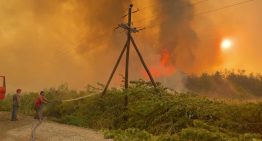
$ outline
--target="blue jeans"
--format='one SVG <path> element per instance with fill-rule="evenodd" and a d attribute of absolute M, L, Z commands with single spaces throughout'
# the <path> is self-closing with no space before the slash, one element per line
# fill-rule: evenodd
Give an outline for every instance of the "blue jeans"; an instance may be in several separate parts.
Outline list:
<path fill-rule="evenodd" d="M 13 105 L 12 109 L 12 113 L 11 120 L 13 121 L 17 120 L 17 113 L 19 106 L 17 105 Z"/>

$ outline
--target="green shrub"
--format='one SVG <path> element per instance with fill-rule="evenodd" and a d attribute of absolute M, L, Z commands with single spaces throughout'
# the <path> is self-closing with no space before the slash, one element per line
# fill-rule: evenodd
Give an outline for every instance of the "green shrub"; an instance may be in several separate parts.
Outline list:
<path fill-rule="evenodd" d="M 45 115 L 51 119 L 62 123 L 69 124 L 96 129 L 109 129 L 107 136 L 115 139 L 122 140 L 131 138 L 132 140 L 147 139 L 162 141 L 185 140 L 222 140 L 233 140 L 231 141 L 261 139 L 262 127 L 262 103 L 238 103 L 236 104 L 220 101 L 211 100 L 191 93 L 179 93 L 168 90 L 160 85 L 156 90 L 152 85 L 142 80 L 131 82 L 128 92 L 120 89 L 110 89 L 104 97 L 100 95 L 101 87 L 96 88 L 88 86 L 86 90 L 78 92 L 70 90 L 65 84 L 58 88 L 46 89 L 47 97 L 51 102 L 45 106 Z M 22 94 L 20 112 L 31 115 L 34 111 L 33 105 L 35 98 L 39 95 L 36 93 Z M 7 96 L 5 100 L 0 102 L 0 110 L 10 110 L 11 104 L 11 96 Z M 81 100 L 69 102 L 63 102 L 63 100 L 84 96 L 87 95 L 93 95 Z M 124 98 L 127 94 L 129 101 L 127 110 L 124 106 Z"/>
<path fill-rule="evenodd" d="M 156 141 L 181 141 L 181 140 L 178 135 L 170 135 L 166 134 L 168 135 L 161 135 L 157 137 Z"/>
<path fill-rule="evenodd" d="M 7 95 L 4 100 L 0 100 L 0 111 L 10 111 L 12 106 L 12 102 L 11 104 L 12 100 L 12 96 L 11 95 Z"/>
<path fill-rule="evenodd" d="M 222 141 L 223 139 L 223 138 L 219 133 L 215 132 L 211 132 L 205 129 L 197 128 L 185 128 L 187 129 L 182 129 L 181 134 L 180 132 L 181 139 L 185 140 L 200 141 Z"/>
<path fill-rule="evenodd" d="M 152 139 L 153 136 L 147 132 L 146 131 L 142 131 L 138 129 L 132 128 L 128 128 L 130 129 L 122 130 L 108 130 L 104 131 L 104 135 L 106 139 L 114 139 L 116 141 L 152 141 L 153 137 Z"/>

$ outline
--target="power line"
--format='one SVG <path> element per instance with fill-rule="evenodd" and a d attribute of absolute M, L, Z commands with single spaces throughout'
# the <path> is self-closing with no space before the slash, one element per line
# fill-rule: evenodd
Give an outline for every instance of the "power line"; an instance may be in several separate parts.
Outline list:
<path fill-rule="evenodd" d="M 192 3 L 189 5 L 176 7 L 180 9 L 185 8 L 189 6 L 196 6 L 202 3 L 209 1 L 210 0 L 199 0 L 199 1 Z M 138 10 L 140 10 L 140 11 L 150 8 L 154 7 L 154 11 L 155 10 L 161 9 L 159 7 L 163 6 L 162 5 L 158 5 L 154 4 L 155 5 L 148 6 Z M 146 19 L 147 18 L 141 18 L 135 21 L 138 22 L 138 23 Z M 163 1 L 165 2 L 169 2 L 171 0 L 165 0 L 167 1 Z M 156 15 L 154 18 L 152 16 L 151 20 L 152 19 L 156 18 Z"/>
<path fill-rule="evenodd" d="M 211 13 L 222 10 L 233 7 L 244 4 L 249 3 L 255 1 L 253 0 L 247 0 L 239 2 L 229 5 L 219 8 L 211 10 L 210 10 L 203 12 L 198 13 L 193 16 L 201 15 L 209 13 Z"/>
<path fill-rule="evenodd" d="M 75 42 L 70 45 L 75 47 L 71 48 L 68 48 L 64 49 L 56 54 L 57 55 L 63 55 L 69 53 L 70 53 L 76 49 L 81 45 L 84 40 L 87 40 L 87 42 L 91 42 L 90 43 L 98 40 L 111 34 L 112 34 L 111 30 L 109 33 L 109 31 L 105 33 L 106 34 L 100 35 L 95 37 L 90 40 L 86 39 L 86 37 L 83 38 L 78 41 Z M 138 9 L 135 11 L 132 12 L 135 13 L 139 11 L 142 11 L 149 8 L 155 7 L 159 7 L 159 5 L 153 4 L 154 5 L 147 6 L 141 9 Z M 196 5 L 206 1 L 209 1 L 207 0 L 200 0 L 194 3 Z M 162 1 L 162 3 L 164 2 L 168 2 L 172 0 L 164 0 L 166 1 Z M 127 9 L 123 11 L 123 12 L 127 11 Z M 57 49 L 56 51 L 58 51 Z M 50 61 L 49 63 L 51 63 Z M 142 19 L 141 20 L 142 22 Z"/>
<path fill-rule="evenodd" d="M 188 18 L 189 18 L 202 15 L 211 13 L 223 10 L 229 8 L 234 7 L 248 3 L 256 1 L 254 0 L 246 0 L 244 1 L 239 2 L 224 6 L 225 7 L 221 7 L 216 9 L 208 10 L 203 12 L 197 13 L 191 16 L 188 16 Z M 158 25 L 166 24 L 168 22 L 161 22 L 163 23 L 151 25 L 146 27 L 147 28 L 151 28 Z M 159 18 L 159 16 L 155 16 L 155 17 L 150 19 L 151 24 L 152 22 L 153 21 L 157 18 Z"/>
<path fill-rule="evenodd" d="M 141 9 L 139 10 L 141 11 L 149 8 L 156 7 L 154 8 L 159 7 L 160 7 L 162 6 L 158 4 L 155 4 L 148 6 Z M 208 1 L 210 0 L 199 0 L 199 1 L 192 3 L 191 4 L 195 6 L 204 2 Z M 162 5 L 163 3 L 171 1 L 172 0 L 166 0 L 164 2 L 162 1 L 161 0 Z"/>
<path fill-rule="evenodd" d="M 56 54 L 57 55 L 61 55 L 66 54 L 73 51 L 79 47 L 82 43 L 85 39 L 86 41 L 91 43 L 107 36 L 113 33 L 111 32 L 113 31 L 109 31 L 101 35 L 97 36 L 91 39 L 92 40 L 87 40 L 86 37 L 83 38 L 78 41 L 75 42 L 70 45 L 75 47 L 71 48 L 68 48 L 64 49 Z M 247 0 L 239 2 L 233 4 L 227 5 L 223 7 L 215 9 L 209 10 L 192 15 L 191 17 L 196 16 L 207 14 L 215 12 L 229 8 L 248 3 L 255 1 L 253 0 Z M 152 24 L 146 27 L 146 28 L 150 28 L 154 27 L 158 25 L 166 24 L 166 22 L 163 22 L 159 24 Z M 196 2 L 192 5 L 197 5 L 206 1 L 209 1 L 207 0 L 200 0 Z M 155 7 L 159 5 L 150 5 L 152 6 L 148 6 L 141 9 L 139 10 L 141 11 L 151 7 Z M 154 16 L 156 17 L 150 19 L 151 22 L 157 18 L 158 18 L 158 16 Z M 171 0 L 169 0 L 164 1 L 167 2 Z M 51 62 L 47 62 L 50 63 L 51 65 Z M 141 20 L 142 22 L 142 19 Z"/>

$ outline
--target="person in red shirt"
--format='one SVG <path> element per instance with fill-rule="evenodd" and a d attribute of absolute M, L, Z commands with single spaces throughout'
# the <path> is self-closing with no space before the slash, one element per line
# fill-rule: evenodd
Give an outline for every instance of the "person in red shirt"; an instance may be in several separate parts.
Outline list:
<path fill-rule="evenodd" d="M 41 91 L 39 96 L 35 101 L 35 108 L 36 112 L 35 119 L 43 120 L 43 106 L 44 104 L 50 102 L 45 98 L 45 94 L 44 91 Z"/>

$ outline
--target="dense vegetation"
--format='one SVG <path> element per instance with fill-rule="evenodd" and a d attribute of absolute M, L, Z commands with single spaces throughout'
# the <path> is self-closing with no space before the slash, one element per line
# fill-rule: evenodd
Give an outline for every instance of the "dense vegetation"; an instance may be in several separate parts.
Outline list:
<path fill-rule="evenodd" d="M 48 98 L 54 102 L 46 105 L 46 115 L 51 119 L 63 123 L 103 130 L 106 138 L 113 138 L 117 141 L 197 141 L 243 141 L 262 140 L 262 103 L 232 102 L 226 101 L 212 100 L 190 93 L 178 93 L 165 88 L 161 86 L 156 90 L 148 83 L 142 80 L 131 82 L 130 90 L 126 91 L 119 89 L 112 89 L 104 96 L 98 95 L 103 86 L 96 88 L 97 87 L 88 86 L 85 91 L 78 92 L 71 90 L 65 85 L 55 89 L 50 89 L 46 90 Z M 22 95 L 22 104 L 20 108 L 23 113 L 30 115 L 34 113 L 33 108 L 33 101 L 37 95 L 36 92 Z M 10 96 L 5 100 L 0 102 L 0 110 L 10 110 L 10 104 L 11 98 Z M 60 102 L 63 99 L 73 98 L 89 94 L 94 95 L 85 99 L 71 102 Z M 124 96 L 129 95 L 129 103 L 127 110 L 124 106 Z M 128 117 L 127 121 L 125 117 Z"/>
<path fill-rule="evenodd" d="M 199 76 L 193 75 L 187 76 L 186 83 L 186 88 L 194 92 L 214 96 L 233 98 L 245 99 L 247 98 L 262 97 L 262 75 L 258 74 L 252 74 L 254 73 L 247 74 L 244 70 L 240 70 L 236 72 L 234 71 L 230 71 L 218 72 L 211 74 L 203 73 L 203 74 Z"/>

